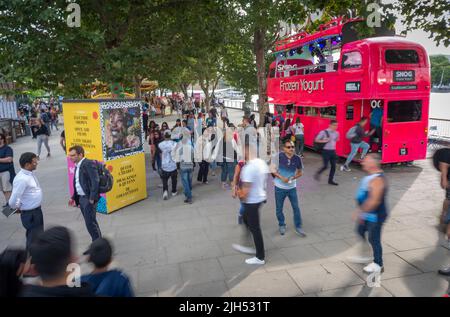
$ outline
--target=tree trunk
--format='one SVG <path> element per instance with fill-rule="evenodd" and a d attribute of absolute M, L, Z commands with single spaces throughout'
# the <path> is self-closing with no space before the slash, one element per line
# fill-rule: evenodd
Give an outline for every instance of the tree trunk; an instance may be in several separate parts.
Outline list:
<path fill-rule="evenodd" d="M 264 116 L 266 112 L 267 104 L 266 105 L 267 94 L 266 90 L 267 86 L 266 78 L 265 55 L 265 38 L 266 34 L 265 30 L 263 28 L 255 30 L 254 36 L 254 48 L 256 59 L 257 74 L 258 88 L 258 100 L 259 124 L 260 128 L 264 123 Z"/>
<path fill-rule="evenodd" d="M 205 101 L 206 111 L 209 112 L 210 104 L 209 86 L 209 82 L 207 79 L 204 83 L 203 80 L 199 80 L 200 85 L 205 95 Z M 206 86 L 205 84 L 206 82 Z"/>
<path fill-rule="evenodd" d="M 141 89 L 142 77 L 138 75 L 135 75 L 134 78 L 134 84 L 135 98 L 137 99 L 141 99 Z"/>
<path fill-rule="evenodd" d="M 183 83 L 179 85 L 181 86 L 180 87 L 182 94 L 183 92 L 184 98 L 185 101 L 188 97 L 188 91 L 187 91 L 189 84 Z"/>

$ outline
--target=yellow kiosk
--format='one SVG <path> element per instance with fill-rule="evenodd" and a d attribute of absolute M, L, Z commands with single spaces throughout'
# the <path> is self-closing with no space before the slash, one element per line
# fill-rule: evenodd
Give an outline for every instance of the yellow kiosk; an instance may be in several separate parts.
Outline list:
<path fill-rule="evenodd" d="M 146 186 L 145 156 L 143 148 L 142 107 L 140 100 L 130 100 L 93 99 L 89 100 L 71 100 L 63 101 L 64 122 L 67 150 L 74 145 L 81 145 L 85 150 L 85 157 L 104 163 L 115 179 L 112 190 L 106 194 L 102 194 L 96 210 L 105 214 L 110 213 L 147 197 Z M 75 166 L 68 158 L 69 189 L 71 196 L 73 193 L 73 181 Z"/>

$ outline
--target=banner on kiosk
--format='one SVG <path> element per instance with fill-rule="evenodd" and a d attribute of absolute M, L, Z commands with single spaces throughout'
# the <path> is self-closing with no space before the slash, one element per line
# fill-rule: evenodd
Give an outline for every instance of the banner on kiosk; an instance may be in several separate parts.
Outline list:
<path fill-rule="evenodd" d="M 63 103 L 64 122 L 67 150 L 74 145 L 81 145 L 84 149 L 86 158 L 104 163 L 115 179 L 112 191 L 102 194 L 96 210 L 102 213 L 110 213 L 147 197 L 146 186 L 145 155 L 143 149 L 142 111 L 140 101 L 118 100 L 89 102 L 75 102 L 67 101 Z M 73 196 L 73 180 L 76 166 L 67 158 L 68 167 L 69 193 Z"/>

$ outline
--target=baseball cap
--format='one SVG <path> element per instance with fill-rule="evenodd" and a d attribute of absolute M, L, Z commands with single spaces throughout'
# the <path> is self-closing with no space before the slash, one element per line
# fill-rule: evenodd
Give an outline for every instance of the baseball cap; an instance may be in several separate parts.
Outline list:
<path fill-rule="evenodd" d="M 82 254 L 85 255 L 89 255 L 89 262 L 92 262 L 95 266 L 99 268 L 107 266 L 111 262 L 113 250 L 111 243 L 107 239 L 103 238 L 99 238 L 92 242 L 87 251 Z"/>
<path fill-rule="evenodd" d="M 164 134 L 164 137 L 167 138 L 171 138 L 171 132 L 167 130 L 166 130 Z"/>

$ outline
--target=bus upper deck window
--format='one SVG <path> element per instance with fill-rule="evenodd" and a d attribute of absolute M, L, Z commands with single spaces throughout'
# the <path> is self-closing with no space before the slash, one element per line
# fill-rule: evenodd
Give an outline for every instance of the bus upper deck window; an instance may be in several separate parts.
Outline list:
<path fill-rule="evenodd" d="M 422 117 L 422 100 L 403 100 L 401 101 L 392 101 L 388 103 L 388 112 L 387 117 L 388 115 L 389 122 L 407 122 L 420 121 Z"/>
<path fill-rule="evenodd" d="M 303 107 L 299 106 L 298 108 L 297 106 L 297 114 L 302 115 L 304 114 Z"/>
<path fill-rule="evenodd" d="M 385 55 L 385 59 L 387 63 L 394 64 L 417 64 L 419 63 L 419 59 L 417 51 L 413 50 L 401 50 L 389 49 L 391 50 L 386 50 Z"/>
<path fill-rule="evenodd" d="M 352 51 L 354 52 L 350 52 L 343 54 L 342 63 L 342 68 L 344 69 L 353 68 L 357 68 L 361 67 L 362 63 L 362 58 L 361 53 L 357 51 Z"/>

